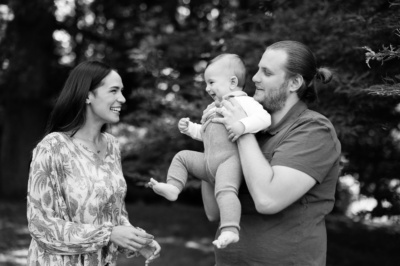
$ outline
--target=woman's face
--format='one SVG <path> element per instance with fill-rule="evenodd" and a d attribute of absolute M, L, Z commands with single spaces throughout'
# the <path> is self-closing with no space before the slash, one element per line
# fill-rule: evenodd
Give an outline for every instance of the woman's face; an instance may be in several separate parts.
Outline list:
<path fill-rule="evenodd" d="M 89 93 L 88 100 L 91 103 L 87 105 L 89 109 L 88 112 L 87 119 L 93 119 L 98 122 L 102 124 L 109 123 L 115 123 L 119 121 L 120 117 L 119 118 L 122 104 L 126 101 L 124 96 L 122 95 L 123 85 L 122 80 L 119 74 L 115 71 L 111 71 L 101 82 L 99 87 Z"/>

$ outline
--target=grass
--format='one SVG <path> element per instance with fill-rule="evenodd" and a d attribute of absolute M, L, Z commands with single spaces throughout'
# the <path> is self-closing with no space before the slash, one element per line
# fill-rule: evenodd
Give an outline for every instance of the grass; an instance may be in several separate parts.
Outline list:
<path fill-rule="evenodd" d="M 154 204 L 148 205 L 141 202 L 133 204 L 127 204 L 127 208 L 130 218 L 131 223 L 144 229 L 148 232 L 154 235 L 162 247 L 162 254 L 160 258 L 151 265 L 154 266 L 185 266 L 189 265 L 204 266 L 210 266 L 214 265 L 214 257 L 211 243 L 218 224 L 208 222 L 201 207 L 193 207 L 188 205 L 176 204 Z M 0 202 L 0 265 L 5 266 L 13 266 L 26 265 L 26 258 L 30 241 L 30 236 L 27 228 L 26 211 L 26 206 L 25 202 Z M 144 265 L 144 258 L 141 257 L 128 259 L 121 254 L 119 258 L 118 266 L 137 265 Z"/>
<path fill-rule="evenodd" d="M 195 206 L 185 205 L 179 202 L 175 203 L 156 203 L 146 204 L 141 202 L 127 204 L 128 210 L 132 224 L 139 226 L 155 236 L 162 247 L 161 257 L 152 264 L 152 266 L 214 266 L 213 248 L 211 244 L 218 224 L 208 222 L 201 206 Z M 329 216 L 327 220 L 328 236 L 328 245 L 327 266 L 391 266 L 400 265 L 400 255 L 398 251 L 400 244 L 400 232 L 394 228 L 387 228 L 368 226 L 360 223 L 356 223 L 343 217 L 335 216 Z M 25 202 L 0 202 L 0 265 L 9 266 L 26 265 L 26 257 L 30 239 L 26 224 L 26 209 Z M 144 258 L 127 259 L 120 256 L 118 266 L 139 265 L 144 265 Z"/>

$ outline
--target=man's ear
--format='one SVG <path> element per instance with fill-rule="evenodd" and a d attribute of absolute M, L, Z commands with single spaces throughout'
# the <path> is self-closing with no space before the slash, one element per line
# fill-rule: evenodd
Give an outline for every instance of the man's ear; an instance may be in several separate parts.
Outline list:
<path fill-rule="evenodd" d="M 238 85 L 238 78 L 236 76 L 232 76 L 230 79 L 230 89 L 235 89 Z"/>
<path fill-rule="evenodd" d="M 304 82 L 304 80 L 302 76 L 301 75 L 297 75 L 291 78 L 290 77 L 289 86 L 289 91 L 291 92 L 295 92 L 302 87 L 302 85 Z"/>

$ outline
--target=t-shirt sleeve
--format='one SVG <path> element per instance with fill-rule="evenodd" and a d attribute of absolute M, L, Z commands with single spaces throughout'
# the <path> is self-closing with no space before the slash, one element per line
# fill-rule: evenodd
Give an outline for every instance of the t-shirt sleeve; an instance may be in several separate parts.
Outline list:
<path fill-rule="evenodd" d="M 336 137 L 333 127 L 330 126 L 318 120 L 307 120 L 309 121 L 304 121 L 288 131 L 281 144 L 276 149 L 273 154 L 271 161 L 272 166 L 278 165 L 292 168 L 308 174 L 320 184 L 340 155 L 340 145 Z"/>

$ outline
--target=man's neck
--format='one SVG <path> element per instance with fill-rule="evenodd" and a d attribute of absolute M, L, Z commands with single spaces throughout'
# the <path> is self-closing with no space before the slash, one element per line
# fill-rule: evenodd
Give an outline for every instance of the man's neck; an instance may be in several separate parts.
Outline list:
<path fill-rule="evenodd" d="M 278 124 L 282 119 L 289 111 L 299 100 L 297 97 L 292 97 L 294 98 L 289 97 L 286 102 L 282 109 L 278 110 L 271 114 L 271 126 L 274 126 Z"/>

